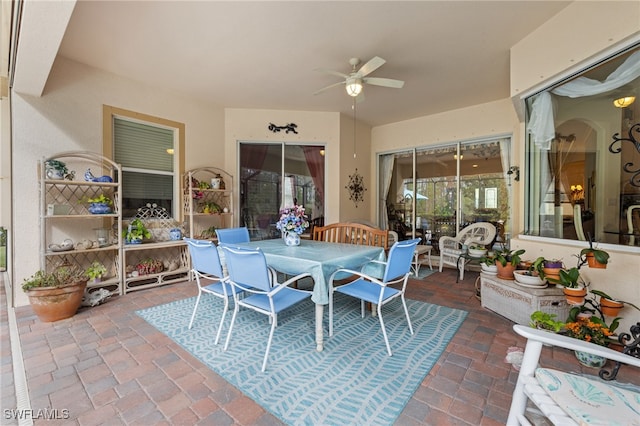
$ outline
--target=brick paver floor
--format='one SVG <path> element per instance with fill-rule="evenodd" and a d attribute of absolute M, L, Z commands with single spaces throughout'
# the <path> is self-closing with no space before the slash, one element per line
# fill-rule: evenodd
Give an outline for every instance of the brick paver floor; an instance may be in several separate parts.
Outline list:
<path fill-rule="evenodd" d="M 68 413 L 68 419 L 51 422 L 36 419 L 35 424 L 192 425 L 280 425 L 280 421 L 135 314 L 136 310 L 196 295 L 195 283 L 185 282 L 115 297 L 99 307 L 81 309 L 73 318 L 52 323 L 40 323 L 29 306 L 19 307 L 16 311 L 32 410 L 53 409 L 62 417 Z M 505 423 L 517 372 L 504 360 L 509 346 L 524 347 L 524 340 L 512 332 L 512 322 L 482 307 L 476 295 L 474 283 L 478 273 L 469 271 L 460 283 L 455 284 L 455 271 L 449 269 L 420 280 L 410 280 L 407 297 L 469 311 L 469 315 L 443 354 L 407 404 L 397 421 L 397 425 L 499 425 Z M 2 286 L 2 409 L 16 408 L 11 362 L 13 356 L 8 343 L 6 297 Z M 544 347 L 542 360 L 545 365 L 574 371 L 580 368 L 572 352 Z M 4 411 L 2 424 L 19 424 L 16 420 L 6 418 Z M 638 375 L 631 380 L 640 384 Z"/>

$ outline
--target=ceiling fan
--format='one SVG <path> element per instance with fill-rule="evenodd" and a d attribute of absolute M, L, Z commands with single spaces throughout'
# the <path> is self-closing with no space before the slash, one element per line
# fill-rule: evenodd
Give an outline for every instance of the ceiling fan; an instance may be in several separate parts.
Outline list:
<path fill-rule="evenodd" d="M 361 61 L 357 58 L 350 58 L 349 63 L 352 67 L 351 74 L 346 74 L 332 70 L 322 69 L 315 69 L 317 71 L 342 77 L 344 81 L 332 84 L 317 91 L 314 95 L 321 93 L 330 88 L 341 85 L 345 85 L 346 90 L 349 95 L 353 97 L 358 97 L 361 93 L 363 89 L 363 85 L 366 84 L 392 88 L 403 88 L 404 81 L 389 78 L 371 77 L 367 76 L 387 62 L 383 59 L 376 56 L 360 67 L 360 69 L 356 70 Z"/>

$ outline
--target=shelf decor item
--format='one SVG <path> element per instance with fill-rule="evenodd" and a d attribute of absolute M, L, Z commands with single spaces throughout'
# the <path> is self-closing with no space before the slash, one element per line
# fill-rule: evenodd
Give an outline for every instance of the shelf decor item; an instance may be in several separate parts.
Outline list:
<path fill-rule="evenodd" d="M 303 206 L 295 205 L 292 207 L 281 210 L 281 216 L 275 227 L 281 231 L 286 245 L 291 246 L 300 244 L 300 236 L 310 225 Z"/>
<path fill-rule="evenodd" d="M 140 244 L 144 241 L 142 240 L 151 238 L 151 232 L 146 228 L 144 224 L 139 218 L 134 218 L 130 223 L 127 228 L 123 231 L 123 235 L 127 244 Z"/>
<path fill-rule="evenodd" d="M 88 211 L 92 214 L 108 214 L 112 213 L 111 205 L 113 204 L 112 200 L 104 194 L 100 194 L 99 196 L 86 199 L 89 204 Z"/>
<path fill-rule="evenodd" d="M 40 270 L 23 282 L 22 287 L 26 294 L 35 313 L 42 322 L 52 322 L 72 317 L 80 307 L 88 279 L 84 272 L 76 266 L 61 265 L 52 272 L 47 272 Z"/>
<path fill-rule="evenodd" d="M 97 283 L 101 281 L 103 277 L 107 274 L 107 269 L 102 263 L 98 261 L 94 261 L 85 271 L 85 273 L 89 279 L 91 279 L 93 283 Z"/>
<path fill-rule="evenodd" d="M 72 179 L 74 174 L 73 172 L 70 174 L 67 167 L 65 163 L 59 160 L 52 159 L 45 162 L 45 173 L 47 179 L 57 180 L 61 180 L 67 178 Z"/>

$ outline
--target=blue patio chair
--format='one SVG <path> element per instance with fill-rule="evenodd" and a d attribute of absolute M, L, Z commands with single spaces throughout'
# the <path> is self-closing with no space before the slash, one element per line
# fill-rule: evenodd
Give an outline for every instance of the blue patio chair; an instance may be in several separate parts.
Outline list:
<path fill-rule="evenodd" d="M 260 249 L 253 249 L 233 248 L 228 246 L 223 246 L 229 272 L 229 279 L 235 290 L 234 295 L 235 305 L 229 330 L 226 340 L 224 350 L 226 351 L 229 345 L 235 320 L 240 306 L 248 308 L 268 316 L 271 326 L 261 371 L 265 371 L 269 352 L 275 328 L 277 324 L 277 315 L 284 310 L 310 297 L 312 292 L 292 288 L 288 286 L 295 281 L 311 275 L 307 273 L 298 275 L 282 283 L 272 282 L 264 254 Z M 237 296 L 240 291 L 244 292 L 244 297 L 241 299 Z"/>
<path fill-rule="evenodd" d="M 207 293 L 220 298 L 224 300 L 224 306 L 217 332 L 215 340 L 215 345 L 219 342 L 221 331 L 229 305 L 229 299 L 238 289 L 233 287 L 228 281 L 228 277 L 223 272 L 221 263 L 217 247 L 211 241 L 197 240 L 185 237 L 184 240 L 187 244 L 191 259 L 192 269 L 198 288 L 198 294 L 188 328 L 191 329 L 194 321 L 199 303 L 203 293 Z M 210 284 L 203 285 L 203 281 L 207 282 L 211 281 Z"/>
<path fill-rule="evenodd" d="M 245 243 L 250 242 L 250 237 L 249 233 L 248 228 L 244 227 L 234 228 L 216 229 L 216 233 L 218 238 L 218 242 L 222 244 L 228 244 Z"/>
<path fill-rule="evenodd" d="M 408 278 L 411 273 L 411 267 L 415 249 L 421 238 L 415 239 L 396 242 L 390 249 L 387 262 L 375 262 L 384 264 L 384 272 L 381 279 L 368 275 L 364 272 L 342 269 L 335 272 L 330 276 L 329 319 L 329 335 L 333 336 L 333 293 L 338 292 L 361 300 L 361 317 L 364 318 L 365 312 L 365 301 L 377 305 L 377 315 L 379 319 L 389 356 L 392 354 L 382 315 L 381 307 L 400 296 L 410 331 L 413 335 L 413 330 L 404 296 Z M 349 272 L 357 276 L 355 280 L 343 285 L 333 287 L 334 276 L 340 272 Z M 390 285 L 402 283 L 401 288 L 388 287 Z"/>

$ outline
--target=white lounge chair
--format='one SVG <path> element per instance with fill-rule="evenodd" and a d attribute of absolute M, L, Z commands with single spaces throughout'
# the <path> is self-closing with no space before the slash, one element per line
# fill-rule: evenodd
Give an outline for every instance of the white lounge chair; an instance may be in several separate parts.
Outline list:
<path fill-rule="evenodd" d="M 620 424 L 640 424 L 640 393 L 616 386 L 607 382 L 556 370 L 539 368 L 538 364 L 543 345 L 550 345 L 601 356 L 624 364 L 619 371 L 622 375 L 627 368 L 640 368 L 640 359 L 602 346 L 558 334 L 521 325 L 514 325 L 514 331 L 527 339 L 525 351 L 516 386 L 514 390 L 507 425 L 531 425 L 530 419 L 525 416 L 532 411 L 538 415 L 542 414 L 555 425 Z M 527 409 L 527 401 L 531 401 L 537 410 Z M 600 416 L 607 416 L 611 414 L 615 416 L 603 420 Z"/>

